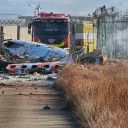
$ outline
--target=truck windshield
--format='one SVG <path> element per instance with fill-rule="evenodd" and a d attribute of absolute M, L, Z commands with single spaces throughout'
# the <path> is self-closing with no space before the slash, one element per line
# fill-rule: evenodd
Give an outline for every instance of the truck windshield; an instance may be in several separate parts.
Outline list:
<path fill-rule="evenodd" d="M 68 29 L 68 20 L 60 19 L 61 20 L 57 19 L 59 20 L 55 19 L 56 20 L 52 19 L 48 19 L 50 20 L 42 20 L 36 21 L 35 20 L 34 25 L 35 30 L 34 28 L 34 34 L 40 36 L 60 36 L 67 35 Z"/>

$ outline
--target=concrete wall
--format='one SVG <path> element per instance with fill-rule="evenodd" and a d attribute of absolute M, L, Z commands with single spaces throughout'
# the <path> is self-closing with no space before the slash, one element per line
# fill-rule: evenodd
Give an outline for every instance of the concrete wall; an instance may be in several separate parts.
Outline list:
<path fill-rule="evenodd" d="M 18 32 L 18 28 L 17 27 L 19 26 L 4 26 L 3 28 L 4 36 L 4 40 L 9 39 L 18 39 L 18 35 L 17 37 Z M 31 36 L 32 35 L 28 34 L 28 30 L 27 27 L 21 27 L 20 25 L 19 32 L 20 30 L 19 35 L 19 39 L 25 41 L 31 41 Z"/>

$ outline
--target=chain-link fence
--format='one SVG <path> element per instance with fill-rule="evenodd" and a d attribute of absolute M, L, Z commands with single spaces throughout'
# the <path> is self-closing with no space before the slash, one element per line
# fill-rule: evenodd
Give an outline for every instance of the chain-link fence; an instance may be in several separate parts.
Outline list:
<path fill-rule="evenodd" d="M 32 35 L 28 34 L 28 26 L 27 28 L 29 21 L 30 19 L 31 21 L 32 17 L 18 16 L 20 15 L 12 14 L 0 14 L 0 42 L 1 42 L 8 39 L 14 39 L 18 40 L 31 41 L 31 36 Z"/>
<path fill-rule="evenodd" d="M 97 21 L 97 47 L 102 49 L 103 53 L 110 57 L 112 59 L 119 58 L 123 58 L 128 59 L 128 13 L 127 11 L 123 12 L 116 11 L 114 7 L 107 9 L 104 5 L 103 7 L 95 11 L 94 15 Z"/>
<path fill-rule="evenodd" d="M 10 39 L 16 40 L 31 41 L 31 34 L 28 34 L 28 28 L 25 26 L 15 26 L 11 25 L 13 26 L 0 26 L 0 42 L 4 42 L 2 41 Z"/>

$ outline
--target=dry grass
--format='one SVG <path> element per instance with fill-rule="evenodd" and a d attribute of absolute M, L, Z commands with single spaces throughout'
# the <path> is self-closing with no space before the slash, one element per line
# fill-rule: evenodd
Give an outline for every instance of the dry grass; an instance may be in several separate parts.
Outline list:
<path fill-rule="evenodd" d="M 79 117 L 84 128 L 127 128 L 128 126 L 128 63 L 126 62 L 118 62 L 111 64 L 102 66 L 96 65 L 76 65 L 78 64 L 67 65 L 60 74 L 59 78 L 57 82 L 60 87 L 64 90 L 65 95 L 67 99 L 73 102 L 76 107 L 76 113 L 78 117 Z"/>

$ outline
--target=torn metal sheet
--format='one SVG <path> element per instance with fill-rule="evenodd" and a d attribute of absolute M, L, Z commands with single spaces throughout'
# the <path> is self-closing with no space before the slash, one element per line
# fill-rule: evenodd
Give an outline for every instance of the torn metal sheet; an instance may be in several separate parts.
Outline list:
<path fill-rule="evenodd" d="M 22 59 L 22 60 L 24 59 L 25 60 L 21 62 L 24 62 L 29 60 L 31 62 L 40 62 L 53 61 L 57 61 L 63 58 L 68 55 L 68 50 L 56 47 L 52 47 L 48 45 L 44 44 L 42 44 L 35 42 L 29 42 L 17 40 L 10 40 L 3 42 L 2 48 L 4 51 L 6 55 L 6 57 L 11 57 L 7 59 L 14 60 L 18 60 Z M 19 62 L 17 61 L 16 61 L 14 62 Z"/>
<path fill-rule="evenodd" d="M 51 62 L 37 63 L 28 63 L 14 64 L 8 64 L 7 68 L 6 66 L 7 71 L 11 73 L 11 72 L 16 73 L 16 72 L 20 74 L 25 73 L 29 73 L 40 72 L 45 73 L 58 72 L 59 68 L 60 67 L 61 67 L 67 64 L 66 62 L 61 62 L 57 61 L 59 62 Z"/>

